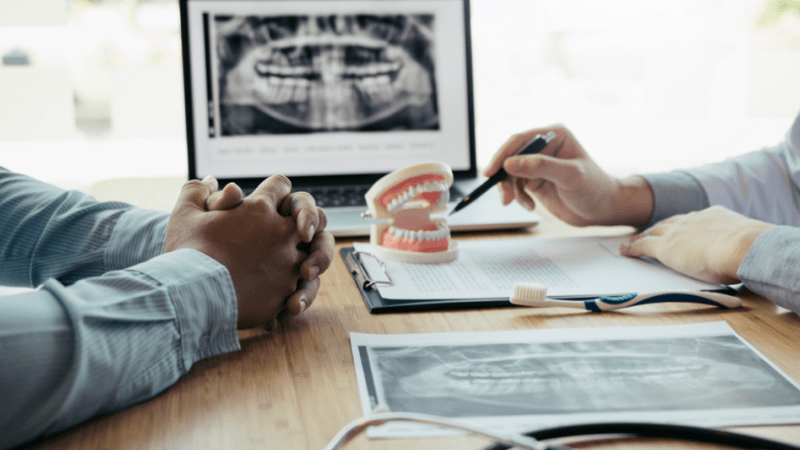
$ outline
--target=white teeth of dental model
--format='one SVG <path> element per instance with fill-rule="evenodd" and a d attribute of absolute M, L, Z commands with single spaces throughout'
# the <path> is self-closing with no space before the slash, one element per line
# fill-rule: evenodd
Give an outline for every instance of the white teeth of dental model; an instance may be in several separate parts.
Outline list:
<path fill-rule="evenodd" d="M 417 231 L 413 230 L 408 230 L 391 226 L 389 229 L 389 233 L 399 238 L 417 241 L 433 241 L 445 239 L 449 239 L 450 235 L 449 229 L 445 227 L 441 227 L 433 231 L 427 231 L 421 230 Z"/>
<path fill-rule="evenodd" d="M 436 207 L 445 204 L 449 201 L 449 190 L 447 184 L 440 182 L 434 182 L 426 181 L 425 183 L 410 187 L 391 201 L 387 207 L 388 211 L 393 213 L 402 208 L 404 204 L 418 195 L 425 192 L 440 192 L 440 196 L 432 207 Z"/>
<path fill-rule="evenodd" d="M 424 264 L 434 264 L 450 262 L 458 258 L 459 250 L 456 242 L 450 240 L 450 232 L 447 222 L 447 203 L 450 196 L 449 190 L 453 180 L 452 170 L 445 164 L 440 162 L 428 162 L 399 169 L 378 180 L 365 194 L 369 210 L 361 216 L 374 221 L 370 227 L 370 241 L 376 256 L 396 261 Z M 362 80 L 351 78 L 354 85 Z M 421 145 L 412 145 L 412 148 L 425 148 Z"/>

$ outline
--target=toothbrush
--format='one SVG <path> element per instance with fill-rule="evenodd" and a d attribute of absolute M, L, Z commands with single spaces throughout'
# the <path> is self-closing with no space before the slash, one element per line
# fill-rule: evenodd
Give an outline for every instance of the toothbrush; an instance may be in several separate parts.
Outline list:
<path fill-rule="evenodd" d="M 737 297 L 721 293 L 701 291 L 670 291 L 639 294 L 634 293 L 617 296 L 602 296 L 597 298 L 585 300 L 562 300 L 546 298 L 547 288 L 540 285 L 525 283 L 516 283 L 510 300 L 512 304 L 535 307 L 558 307 L 579 308 L 595 312 L 610 311 L 631 307 L 636 305 L 662 303 L 682 303 L 705 304 L 719 307 L 725 309 L 734 309 L 740 307 L 743 302 Z"/>

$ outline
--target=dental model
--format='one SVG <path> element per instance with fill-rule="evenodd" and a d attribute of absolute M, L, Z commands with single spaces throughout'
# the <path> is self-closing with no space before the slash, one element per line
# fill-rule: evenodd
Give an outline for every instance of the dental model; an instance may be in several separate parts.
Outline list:
<path fill-rule="evenodd" d="M 369 209 L 363 217 L 379 221 L 371 225 L 371 243 L 376 256 L 401 262 L 420 263 L 431 263 L 448 262 L 457 258 L 458 254 L 456 243 L 452 241 L 446 217 L 431 218 L 431 214 L 446 211 L 449 198 L 449 188 L 453 183 L 453 174 L 449 166 L 443 163 L 433 162 L 410 166 L 388 174 L 376 182 L 364 195 Z"/>

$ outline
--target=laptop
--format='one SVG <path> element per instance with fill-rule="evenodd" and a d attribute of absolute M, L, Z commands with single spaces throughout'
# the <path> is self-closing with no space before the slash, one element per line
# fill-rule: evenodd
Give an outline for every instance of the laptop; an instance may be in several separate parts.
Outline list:
<path fill-rule="evenodd" d="M 222 185 L 234 181 L 247 191 L 272 174 L 280 173 L 289 177 L 295 190 L 310 192 L 329 217 L 327 229 L 337 236 L 369 236 L 370 222 L 360 216 L 366 209 L 363 195 L 378 178 L 399 168 L 430 161 L 446 162 L 453 170 L 452 206 L 481 183 L 477 175 L 471 70 L 469 0 L 180 0 L 189 169 L 189 178 L 216 177 Z M 504 208 L 495 188 L 468 207 L 447 219 L 452 231 L 465 231 L 524 228 L 537 224 L 540 217 L 515 203 Z"/>

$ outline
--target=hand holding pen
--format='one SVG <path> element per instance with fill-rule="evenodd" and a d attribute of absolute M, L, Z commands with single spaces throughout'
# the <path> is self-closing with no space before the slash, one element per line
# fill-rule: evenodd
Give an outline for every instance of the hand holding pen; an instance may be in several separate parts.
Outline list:
<path fill-rule="evenodd" d="M 496 184 L 499 183 L 508 177 L 507 172 L 501 167 L 483 183 L 477 188 L 462 199 L 450 214 L 457 212 L 470 204 Z M 555 136 L 555 132 L 551 131 L 544 135 L 538 134 L 524 145 L 518 155 L 524 155 L 535 154 L 542 150 Z"/>
<path fill-rule="evenodd" d="M 623 256 L 653 258 L 670 268 L 686 275 L 716 283 L 737 282 L 736 275 L 743 259 L 754 241 L 767 225 L 715 206 L 693 214 L 677 215 L 653 224 L 648 224 L 654 212 L 654 193 L 648 182 L 641 176 L 617 178 L 606 173 L 589 155 L 568 129 L 560 127 L 533 130 L 513 136 L 495 154 L 484 175 L 492 176 L 502 167 L 509 175 L 500 183 L 503 203 L 507 204 L 515 200 L 531 211 L 538 201 L 556 217 L 569 224 L 577 226 L 604 225 L 629 225 L 640 229 L 649 226 L 647 230 L 634 234 L 630 243 L 621 247 L 620 252 Z M 555 130 L 555 138 L 536 155 L 516 155 L 525 143 L 538 134 L 544 134 Z M 603 143 L 608 148 L 613 148 L 615 139 L 611 136 Z M 719 245 L 709 245 L 716 242 L 726 245 L 726 252 L 719 251 Z M 737 241 L 736 247 L 726 244 Z"/>
<path fill-rule="evenodd" d="M 647 223 L 653 211 L 652 193 L 646 181 L 639 177 L 620 179 L 610 176 L 595 162 L 568 129 L 559 126 L 543 129 L 537 129 L 515 135 L 504 144 L 493 157 L 484 174 L 492 177 L 501 167 L 508 173 L 508 177 L 500 183 L 502 202 L 506 204 L 516 201 L 529 210 L 534 210 L 538 201 L 554 215 L 565 222 L 577 226 L 600 225 L 629 225 L 640 227 Z M 517 155 L 521 147 L 537 134 L 545 135 L 552 130 L 556 137 L 536 155 Z M 613 138 L 609 136 L 608 145 L 613 147 Z"/>

